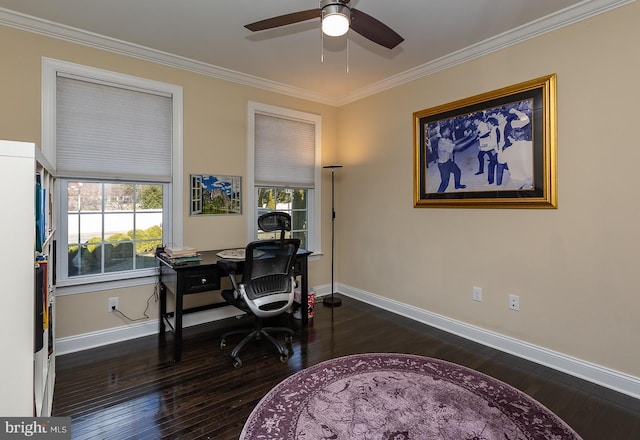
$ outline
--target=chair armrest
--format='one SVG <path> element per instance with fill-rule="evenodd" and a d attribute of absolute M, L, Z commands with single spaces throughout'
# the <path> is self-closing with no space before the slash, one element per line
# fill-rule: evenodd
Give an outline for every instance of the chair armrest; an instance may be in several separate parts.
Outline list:
<path fill-rule="evenodd" d="M 228 275 L 235 274 L 237 271 L 238 265 L 238 261 L 234 260 L 228 260 L 222 259 L 217 261 L 217 263 L 218 267 Z"/>
<path fill-rule="evenodd" d="M 240 287 L 236 278 L 236 274 L 238 270 L 238 264 L 242 261 L 236 260 L 222 259 L 217 262 L 218 267 L 228 276 L 233 286 L 234 292 L 234 297 L 238 298 L 240 294 Z"/>

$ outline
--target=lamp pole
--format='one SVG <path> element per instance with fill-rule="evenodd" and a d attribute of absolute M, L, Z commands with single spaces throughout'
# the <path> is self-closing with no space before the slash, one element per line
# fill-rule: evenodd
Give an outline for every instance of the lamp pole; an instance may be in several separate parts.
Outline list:
<path fill-rule="evenodd" d="M 339 307 L 342 303 L 341 299 L 334 297 L 334 250 L 335 234 L 334 229 L 335 217 L 335 196 L 334 173 L 335 169 L 343 167 L 340 165 L 329 165 L 322 168 L 331 169 L 331 189 L 332 193 L 331 198 L 331 207 L 332 211 L 331 226 L 331 296 L 323 298 L 323 305 L 330 307 Z"/>

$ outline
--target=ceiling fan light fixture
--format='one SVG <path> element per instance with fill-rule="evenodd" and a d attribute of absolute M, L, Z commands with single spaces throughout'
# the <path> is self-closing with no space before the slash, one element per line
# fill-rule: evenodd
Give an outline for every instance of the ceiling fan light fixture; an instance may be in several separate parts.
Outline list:
<path fill-rule="evenodd" d="M 332 36 L 342 36 L 348 32 L 350 24 L 350 10 L 347 6 L 339 4 L 326 5 L 322 10 L 322 30 L 325 35 Z"/>

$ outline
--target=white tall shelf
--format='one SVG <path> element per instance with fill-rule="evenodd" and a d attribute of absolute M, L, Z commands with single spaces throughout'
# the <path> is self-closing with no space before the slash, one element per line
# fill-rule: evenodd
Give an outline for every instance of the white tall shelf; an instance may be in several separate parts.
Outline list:
<path fill-rule="evenodd" d="M 54 170 L 36 145 L 32 143 L 0 140 L 0 229 L 3 233 L 2 250 L 0 254 L 0 270 L 3 274 L 0 286 L 0 297 L 3 307 L 3 317 L 0 321 L 0 336 L 3 358 L 0 364 L 0 416 L 11 417 L 50 416 L 55 378 L 55 348 L 48 342 L 56 340 L 48 333 L 54 331 L 53 325 L 42 332 L 36 331 L 35 310 L 35 277 L 36 257 L 41 254 L 48 257 L 48 274 L 46 287 L 49 293 L 45 309 L 52 309 L 48 317 L 52 325 L 55 321 L 55 306 L 54 288 L 51 282 L 53 278 L 53 238 L 55 231 L 53 209 L 54 185 L 55 175 Z M 47 232 L 41 253 L 35 251 L 36 235 L 36 177 L 39 173 L 42 187 L 46 189 L 47 196 L 45 202 Z M 42 349 L 34 353 L 34 341 L 40 335 L 43 339 Z"/>

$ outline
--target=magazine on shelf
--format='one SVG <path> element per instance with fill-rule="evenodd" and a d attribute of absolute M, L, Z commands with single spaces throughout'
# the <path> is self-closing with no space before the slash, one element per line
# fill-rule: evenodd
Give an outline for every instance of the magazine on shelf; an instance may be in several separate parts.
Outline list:
<path fill-rule="evenodd" d="M 35 209 L 36 237 L 35 250 L 38 252 L 42 252 L 44 243 L 46 240 L 46 231 L 47 225 L 46 210 L 47 206 L 46 202 L 47 194 L 46 188 L 42 187 L 40 174 L 36 174 L 35 201 Z"/>

